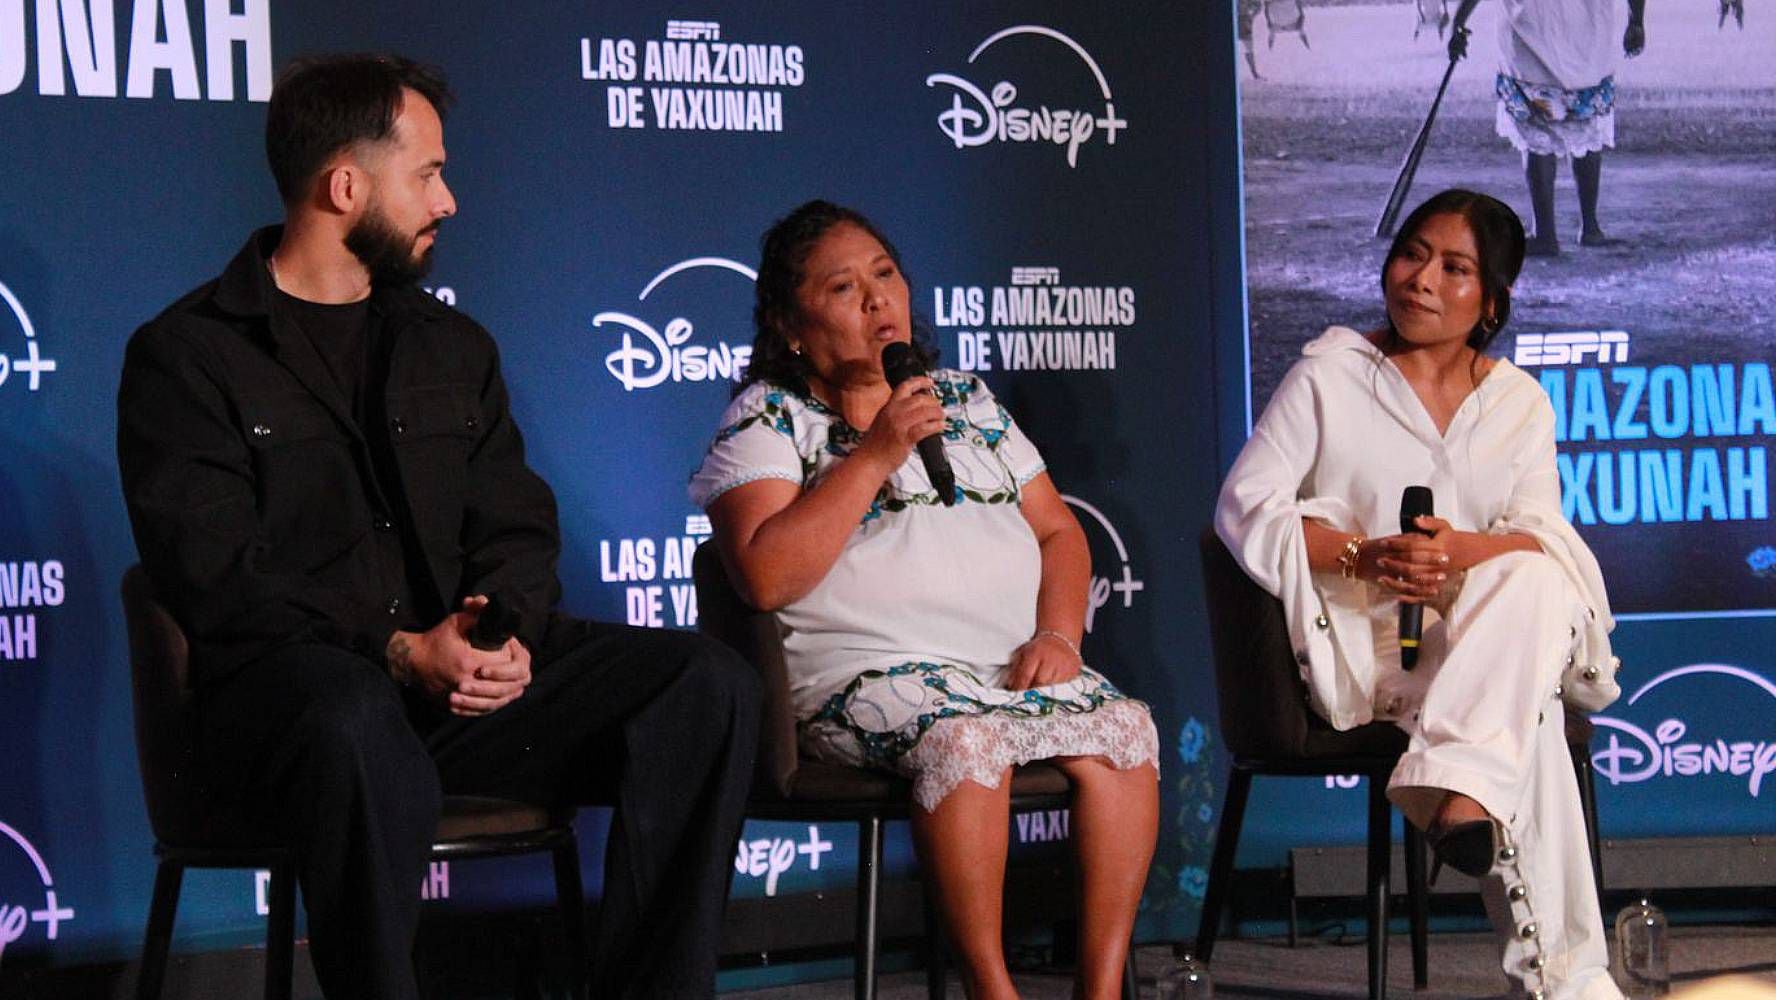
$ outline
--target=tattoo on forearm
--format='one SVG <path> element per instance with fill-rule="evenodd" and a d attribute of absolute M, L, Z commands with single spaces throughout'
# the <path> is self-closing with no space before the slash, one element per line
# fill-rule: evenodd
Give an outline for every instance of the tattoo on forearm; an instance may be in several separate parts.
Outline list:
<path fill-rule="evenodd" d="M 404 686 L 409 684 L 412 678 L 413 668 L 411 659 L 412 653 L 411 646 L 406 637 L 397 632 L 389 641 L 386 651 L 386 658 L 391 677 Z"/>

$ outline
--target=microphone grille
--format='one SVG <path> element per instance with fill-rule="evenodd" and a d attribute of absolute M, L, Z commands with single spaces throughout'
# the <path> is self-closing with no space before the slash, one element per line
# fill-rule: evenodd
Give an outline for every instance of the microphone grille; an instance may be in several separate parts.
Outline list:
<path fill-rule="evenodd" d="M 1400 509 L 1402 517 L 1414 517 L 1422 515 L 1430 515 L 1434 513 L 1432 489 L 1422 485 L 1413 485 L 1405 488 L 1402 494 Z"/>
<path fill-rule="evenodd" d="M 909 378 L 923 373 L 923 367 L 910 344 L 897 341 L 888 344 L 883 348 L 881 358 L 884 375 L 891 386 L 896 385 Z"/>

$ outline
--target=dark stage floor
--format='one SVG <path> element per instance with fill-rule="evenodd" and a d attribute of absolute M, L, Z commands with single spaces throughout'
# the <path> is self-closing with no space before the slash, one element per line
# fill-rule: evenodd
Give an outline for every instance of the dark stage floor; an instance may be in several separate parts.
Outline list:
<path fill-rule="evenodd" d="M 1280 939 L 1225 940 L 1217 944 L 1212 972 L 1217 997 L 1259 997 L 1277 1000 L 1326 1000 L 1366 997 L 1367 987 L 1363 941 L 1356 937 L 1347 944 L 1304 943 L 1294 949 Z M 1426 1000 L 1504 996 L 1505 987 L 1491 936 L 1482 934 L 1436 934 L 1430 940 L 1430 988 L 1420 992 L 1411 990 L 1410 955 L 1404 935 L 1396 935 L 1390 947 L 1390 996 Z M 1776 990 L 1776 927 L 1711 926 L 1675 928 L 1670 951 L 1675 990 L 1721 975 L 1745 975 Z M 852 996 L 849 979 L 724 995 L 749 1000 L 838 1000 Z M 1069 979 L 1063 975 L 1021 975 L 1015 978 L 1025 1000 L 1063 1000 L 1071 996 Z M 922 972 L 905 972 L 882 977 L 881 1000 L 923 1000 L 926 994 Z M 1153 979 L 1168 968 L 1172 957 L 1168 948 L 1146 946 L 1137 956 L 1142 997 L 1152 996 Z M 949 997 L 960 998 L 964 995 L 952 976 Z"/>

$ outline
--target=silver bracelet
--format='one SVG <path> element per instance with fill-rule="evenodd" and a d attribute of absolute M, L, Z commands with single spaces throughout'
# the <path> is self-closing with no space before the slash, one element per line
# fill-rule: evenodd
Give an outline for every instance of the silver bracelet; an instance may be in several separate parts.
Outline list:
<path fill-rule="evenodd" d="M 1075 656 L 1077 661 L 1083 666 L 1083 656 L 1079 647 L 1062 633 L 1051 629 L 1039 629 L 1034 633 L 1033 638 L 1039 638 L 1045 636 L 1055 638 L 1064 644 Z"/>

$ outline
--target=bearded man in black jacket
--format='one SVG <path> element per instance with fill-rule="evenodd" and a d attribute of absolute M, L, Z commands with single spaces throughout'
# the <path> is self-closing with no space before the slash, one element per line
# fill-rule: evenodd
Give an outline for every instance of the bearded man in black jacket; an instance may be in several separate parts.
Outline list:
<path fill-rule="evenodd" d="M 220 277 L 182 298 L 131 338 L 119 393 L 119 457 L 126 501 L 144 569 L 191 639 L 199 748 L 206 787 L 294 843 L 316 969 L 327 997 L 415 998 L 411 951 L 427 854 L 445 793 L 501 796 L 551 806 L 599 799 L 615 803 L 593 962 L 602 989 L 616 996 L 710 996 L 720 920 L 756 739 L 759 691 L 750 669 L 724 648 L 696 636 L 580 621 L 557 613 L 559 536 L 553 493 L 526 465 L 492 339 L 479 325 L 416 288 L 455 200 L 445 183 L 442 120 L 451 96 L 437 72 L 393 56 L 335 56 L 299 61 L 282 74 L 268 105 L 267 154 L 286 208 L 285 225 L 254 232 Z M 493 595 L 516 613 L 513 637 L 493 651 L 471 646 L 468 633 Z"/>

